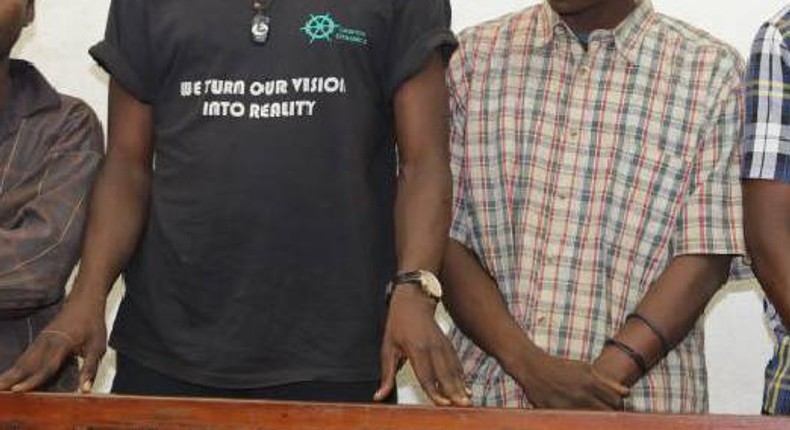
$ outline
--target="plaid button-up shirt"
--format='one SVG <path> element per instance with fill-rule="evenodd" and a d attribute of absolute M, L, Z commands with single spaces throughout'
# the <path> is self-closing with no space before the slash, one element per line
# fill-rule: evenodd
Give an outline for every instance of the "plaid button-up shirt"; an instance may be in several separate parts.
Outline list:
<path fill-rule="evenodd" d="M 742 233 L 739 152 L 743 118 L 742 63 L 734 50 L 703 32 L 655 12 L 650 2 L 646 0 L 616 29 L 592 32 L 587 52 L 548 4 L 533 7 L 472 29 L 462 35 L 462 48 L 452 61 L 449 74 L 453 120 L 452 164 L 455 181 L 454 219 L 450 236 L 474 251 L 497 282 L 513 316 L 534 341 L 552 355 L 592 362 L 600 352 L 606 338 L 614 335 L 673 258 L 687 254 L 741 255 L 745 249 Z M 641 411 L 704 412 L 707 408 L 706 373 L 701 323 L 685 340 L 634 387 L 626 408 Z M 529 407 L 528 397 L 494 360 L 456 330 L 453 335 L 478 405 Z"/>
<path fill-rule="evenodd" d="M 746 122 L 744 136 L 743 163 L 742 175 L 743 179 L 756 179 L 771 180 L 790 183 L 790 48 L 790 5 L 785 10 L 763 25 L 758 32 L 753 45 L 746 80 L 747 85 L 746 102 Z M 767 312 L 771 326 L 779 336 L 787 334 L 779 316 L 773 307 L 766 302 Z"/>
<path fill-rule="evenodd" d="M 753 44 L 747 75 L 746 114 L 742 177 L 746 179 L 760 179 L 790 183 L 790 47 L 790 6 L 788 6 L 760 28 Z M 766 386 L 763 409 L 765 413 L 790 415 L 790 339 L 780 317 L 773 306 L 766 300 L 765 305 L 769 322 L 777 337 L 776 353 L 766 369 Z"/>

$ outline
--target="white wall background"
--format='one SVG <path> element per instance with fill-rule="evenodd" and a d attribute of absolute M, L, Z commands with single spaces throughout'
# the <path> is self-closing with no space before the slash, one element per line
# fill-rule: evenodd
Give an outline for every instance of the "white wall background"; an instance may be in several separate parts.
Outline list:
<path fill-rule="evenodd" d="M 729 286 L 716 298 L 707 315 L 708 339 L 707 343 L 712 411 L 724 413 L 758 413 L 761 399 L 763 367 L 771 351 L 771 340 L 762 320 L 760 295 L 753 282 Z M 109 0 L 37 0 L 38 14 L 36 22 L 26 31 L 15 55 L 35 62 L 62 92 L 80 96 L 93 106 L 102 119 L 106 114 L 106 76 L 91 62 L 86 52 L 91 45 L 100 39 L 103 31 Z M 747 2 L 736 0 L 654 0 L 655 7 L 660 11 L 695 24 L 733 45 L 746 55 L 755 31 L 764 20 L 785 5 L 785 0 L 760 0 Z M 539 0 L 452 0 L 454 8 L 454 26 L 456 30 L 535 4 Z M 401 377 L 402 397 L 412 402 L 419 399 L 418 391 L 409 387 L 411 379 L 406 375 Z M 102 389 L 107 390 L 112 373 L 112 358 L 106 360 L 98 386 Z M 220 1 L 247 1 L 243 0 L 215 0 Z"/>

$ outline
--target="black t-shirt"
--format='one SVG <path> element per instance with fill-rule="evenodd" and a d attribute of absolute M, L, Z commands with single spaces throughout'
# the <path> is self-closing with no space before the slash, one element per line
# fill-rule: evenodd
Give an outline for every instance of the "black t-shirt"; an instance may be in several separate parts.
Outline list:
<path fill-rule="evenodd" d="M 393 212 L 396 183 L 396 159 L 392 101 L 398 86 L 421 70 L 438 48 L 448 57 L 456 43 L 449 29 L 448 0 L 275 0 L 267 14 L 271 19 L 269 40 L 261 46 L 252 42 L 252 0 L 113 0 L 105 40 L 91 50 L 93 57 L 131 94 L 154 108 L 155 169 L 149 219 L 135 255 L 124 272 L 127 289 L 112 335 L 112 345 L 131 358 L 171 376 L 204 385 L 234 388 L 257 387 L 309 380 L 338 381 L 376 380 L 379 374 L 378 356 L 385 315 L 384 290 L 396 267 Z"/>

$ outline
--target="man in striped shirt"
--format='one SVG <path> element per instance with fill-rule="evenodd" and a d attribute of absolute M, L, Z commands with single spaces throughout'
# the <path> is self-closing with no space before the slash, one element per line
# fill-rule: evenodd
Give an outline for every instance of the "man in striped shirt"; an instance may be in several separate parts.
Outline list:
<path fill-rule="evenodd" d="M 790 5 L 761 27 L 753 45 L 747 77 L 746 120 L 742 170 L 746 220 L 745 222 L 747 243 L 753 258 L 753 268 L 773 306 L 766 300 L 766 311 L 777 340 L 775 355 L 766 368 L 766 380 L 763 413 L 790 415 L 790 340 L 783 321 L 790 321 L 790 254 L 788 247 L 790 240 L 790 140 L 790 31 Z"/>
<path fill-rule="evenodd" d="M 549 0 L 543 4 L 507 16 L 467 31 L 449 72 L 453 115 L 452 164 L 455 182 L 454 219 L 445 264 L 446 304 L 458 327 L 453 336 L 469 378 L 474 400 L 477 405 L 553 408 L 625 409 L 635 411 L 698 413 L 708 408 L 701 312 L 726 279 L 732 257 L 743 254 L 739 154 L 743 119 L 742 62 L 733 49 L 696 28 L 655 12 L 649 0 Z"/>

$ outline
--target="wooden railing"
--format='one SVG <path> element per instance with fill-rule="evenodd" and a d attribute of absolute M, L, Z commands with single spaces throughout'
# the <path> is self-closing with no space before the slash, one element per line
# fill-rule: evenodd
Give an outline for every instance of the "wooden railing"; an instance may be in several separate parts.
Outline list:
<path fill-rule="evenodd" d="M 790 429 L 790 419 L 731 416 L 682 416 L 569 412 L 541 412 L 489 409 L 444 409 L 429 407 L 358 406 L 348 405 L 209 400 L 164 399 L 95 396 L 20 395 L 0 394 L 0 430 L 63 429 L 88 430 L 146 430 L 193 429 L 210 430 L 241 429 L 270 430 L 437 430 L 459 429 L 500 430 L 706 430 L 710 429 L 759 430 Z"/>

